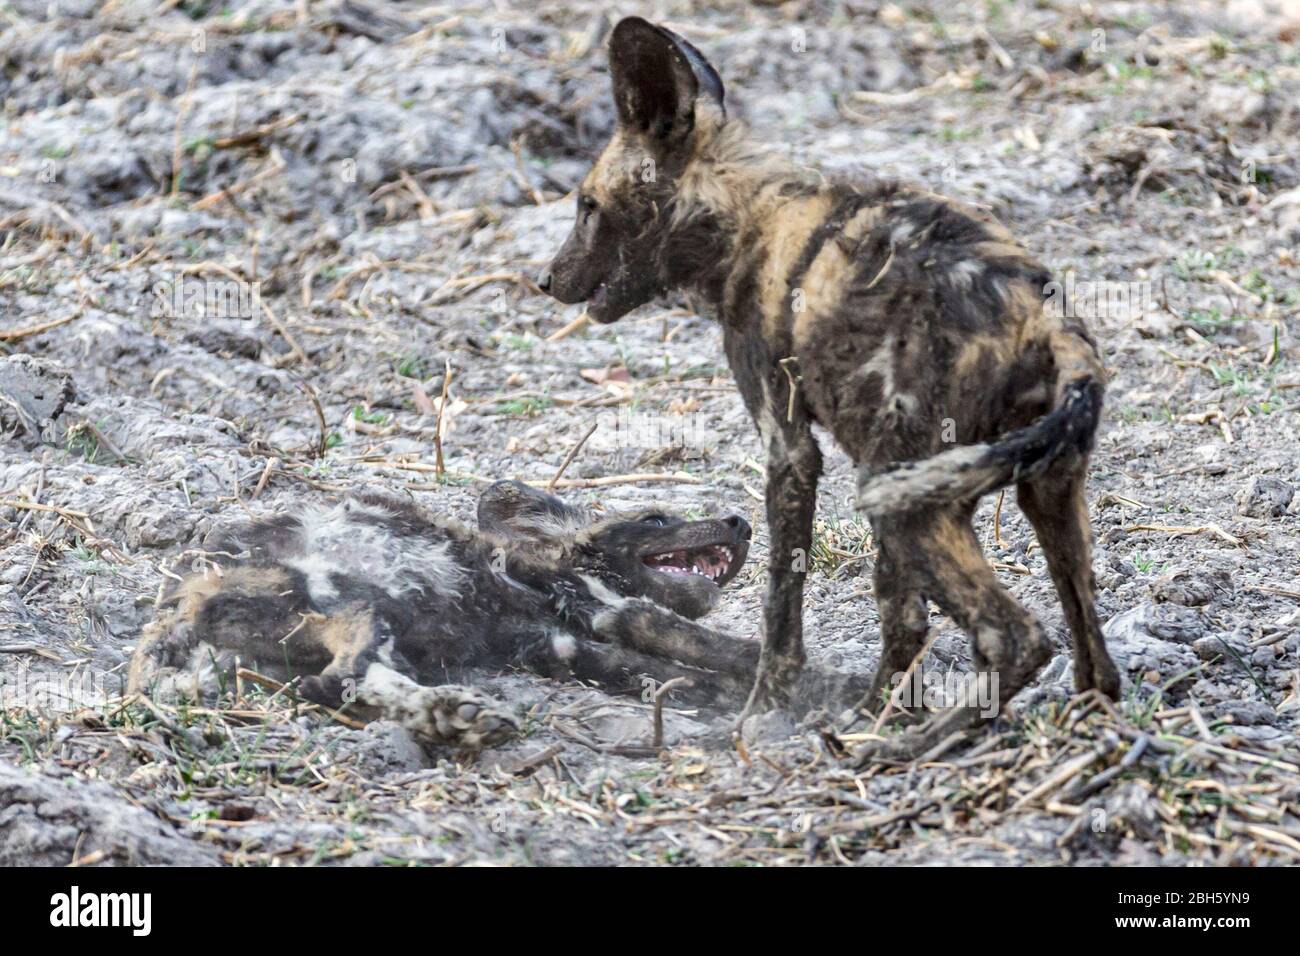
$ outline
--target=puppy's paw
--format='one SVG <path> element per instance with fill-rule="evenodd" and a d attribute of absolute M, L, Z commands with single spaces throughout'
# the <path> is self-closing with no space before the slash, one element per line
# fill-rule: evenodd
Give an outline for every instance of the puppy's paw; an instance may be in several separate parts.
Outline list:
<path fill-rule="evenodd" d="M 368 707 L 376 708 L 383 717 L 397 722 L 428 742 L 461 749 L 474 750 L 499 743 L 518 733 L 519 722 L 496 701 L 475 689 L 458 685 L 424 686 L 382 664 L 371 664 L 358 690 L 358 702 Z"/>
<path fill-rule="evenodd" d="M 428 711 L 429 722 L 437 733 L 428 735 L 440 742 L 460 748 L 475 750 L 503 742 L 519 733 L 519 721 L 496 701 L 472 688 L 453 685 L 431 688 L 433 699 Z"/>

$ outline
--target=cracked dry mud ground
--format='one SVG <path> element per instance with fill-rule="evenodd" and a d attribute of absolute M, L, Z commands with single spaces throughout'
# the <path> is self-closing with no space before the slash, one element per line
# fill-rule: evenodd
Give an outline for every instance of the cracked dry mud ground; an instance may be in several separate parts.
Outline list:
<path fill-rule="evenodd" d="M 834 174 L 899 176 L 991 208 L 1062 278 L 1144 284 L 1135 308 L 1091 319 L 1113 375 L 1090 483 L 1102 616 L 1127 683 L 1118 706 L 1071 700 L 1064 625 L 1032 534 L 1012 501 L 986 500 L 977 525 L 1010 588 L 1045 620 L 1061 652 L 990 732 L 918 768 L 854 771 L 813 728 L 729 749 L 701 746 L 708 715 L 669 713 L 667 748 L 658 759 L 617 757 L 602 746 L 644 740 L 651 722 L 647 705 L 521 674 L 485 674 L 481 683 L 524 717 L 525 738 L 470 761 L 421 750 L 395 726 L 349 727 L 247 684 L 219 708 L 168 710 L 118 700 L 125 666 L 167 562 L 196 543 L 214 522 L 364 486 L 411 492 L 425 505 L 468 517 L 483 478 L 547 479 L 594 420 L 600 425 L 565 479 L 653 473 L 677 479 L 565 491 L 610 508 L 661 500 L 691 514 L 740 509 L 757 528 L 752 560 L 709 623 L 756 639 L 765 552 L 758 443 L 728 376 L 716 327 L 676 300 L 550 341 L 577 314 L 537 294 L 529 280 L 567 233 L 573 188 L 613 123 L 601 43 L 614 15 L 597 3 L 427 5 L 354 2 L 98 3 L 40 0 L 0 10 L 0 309 L 0 678 L 0 863 L 240 863 L 1290 863 L 1300 856 L 1300 495 L 1299 235 L 1300 15 L 1293 4 L 1094 3 L 1088 16 L 1060 2 L 916 3 L 658 4 L 646 11 L 693 39 L 723 72 L 731 108 L 776 148 Z M 849 462 L 829 449 L 805 627 L 812 657 L 831 667 L 865 672 L 879 654 L 869 534 L 852 509 Z M 262 303 L 233 318 L 159 308 L 159 291 L 258 281 Z M 938 616 L 929 672 L 968 668 L 965 638 Z M 442 430 L 447 480 L 437 481 L 431 416 L 452 370 Z M 611 440 L 622 423 L 678 421 L 678 435 Z M 32 692 L 74 686 L 77 709 L 24 708 Z"/>

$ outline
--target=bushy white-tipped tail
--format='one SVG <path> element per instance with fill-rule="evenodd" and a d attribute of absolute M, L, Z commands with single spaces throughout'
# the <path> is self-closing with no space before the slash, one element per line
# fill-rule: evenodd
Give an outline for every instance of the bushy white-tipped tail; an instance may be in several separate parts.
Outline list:
<path fill-rule="evenodd" d="M 857 509 L 873 514 L 886 514 L 975 499 L 1005 485 L 1041 474 L 1054 461 L 1066 452 L 1088 452 L 1099 420 L 1103 389 L 1098 380 L 1087 377 L 1068 382 L 1060 391 L 1056 408 L 1027 426 L 1009 433 L 995 443 L 959 446 L 920 461 L 908 463 L 879 474 L 861 474 L 859 479 Z"/>

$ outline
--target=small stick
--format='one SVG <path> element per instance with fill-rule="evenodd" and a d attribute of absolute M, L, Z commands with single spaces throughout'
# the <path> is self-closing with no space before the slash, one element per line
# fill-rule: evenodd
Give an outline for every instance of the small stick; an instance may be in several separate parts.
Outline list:
<path fill-rule="evenodd" d="M 445 466 L 442 442 L 442 425 L 444 412 L 447 404 L 452 373 L 449 357 L 445 362 L 444 380 L 442 384 L 441 394 L 434 427 L 434 439 L 436 459 L 436 473 L 440 482 L 445 478 Z"/>
<path fill-rule="evenodd" d="M 83 316 L 83 311 L 79 308 L 70 315 L 44 323 L 14 330 L 0 332 L 0 341 L 15 341 L 33 335 L 39 334 L 62 325 L 69 323 Z"/>
<path fill-rule="evenodd" d="M 191 209 L 195 211 L 201 211 L 216 205 L 226 199 L 244 192 L 266 179 L 279 173 L 284 170 L 287 164 L 278 150 L 273 149 L 272 163 L 247 179 L 243 180 L 203 197 L 192 204 Z"/>
<path fill-rule="evenodd" d="M 264 313 L 275 330 L 283 337 L 297 359 L 304 364 L 311 364 L 309 358 L 289 330 L 277 317 L 266 302 L 258 300 Z"/>
<path fill-rule="evenodd" d="M 126 462 L 127 458 L 116 446 L 98 427 L 88 420 L 83 420 L 72 427 L 77 428 L 83 428 L 91 433 L 97 442 L 111 453 L 119 462 Z"/>
<path fill-rule="evenodd" d="M 315 457 L 319 459 L 324 458 L 327 450 L 327 424 L 322 406 L 314 390 L 306 380 L 301 378 L 297 381 L 306 392 L 313 405 L 319 425 L 319 439 Z"/>
<path fill-rule="evenodd" d="M 561 489 L 576 489 L 597 488 L 628 484 L 653 483 L 702 484 L 701 478 L 682 472 L 672 473 L 640 473 L 580 479 L 563 479 L 556 481 L 554 487 Z M 418 462 L 380 462 L 377 466 L 421 472 L 436 471 L 436 466 Z M 481 476 L 466 472 L 447 472 L 453 477 L 488 484 L 498 479 Z M 406 487 L 416 490 L 436 490 L 439 486 L 435 484 L 408 482 Z M 550 482 L 541 480 L 520 479 L 524 484 L 538 488 L 545 488 Z"/>
<path fill-rule="evenodd" d="M 252 144 L 269 134 L 296 124 L 304 118 L 305 114 L 298 113 L 266 123 L 249 130 L 229 136 L 215 139 L 212 143 L 213 149 L 224 149 Z"/>
<path fill-rule="evenodd" d="M 550 492 L 554 491 L 556 484 L 562 476 L 569 465 L 577 454 L 597 428 L 598 422 L 593 422 L 582 437 L 570 450 L 563 460 L 556 473 L 547 484 L 546 491 Z"/>
<path fill-rule="evenodd" d="M 1000 491 L 995 508 L 994 521 L 994 538 L 995 542 L 998 547 L 1006 547 L 1000 532 L 1000 523 L 1001 513 L 1006 491 L 1005 488 Z"/>
<path fill-rule="evenodd" d="M 432 220 L 436 215 L 436 210 L 432 201 L 427 194 L 411 176 L 403 169 L 400 173 L 402 182 L 413 196 L 420 210 L 421 218 L 425 220 Z"/>
<path fill-rule="evenodd" d="M 439 305 L 462 298 L 485 285 L 496 282 L 511 282 L 522 286 L 537 295 L 540 291 L 528 277 L 518 272 L 497 272 L 449 279 L 433 293 L 428 301 L 430 305 Z"/>
<path fill-rule="evenodd" d="M 544 764 L 564 750 L 564 745 L 560 743 L 554 743 L 531 756 L 524 758 L 517 763 L 507 768 L 500 768 L 515 776 L 524 776 L 534 769 Z"/>
<path fill-rule="evenodd" d="M 101 849 L 95 850 L 83 856 L 79 856 L 79 847 L 74 852 L 74 859 L 68 864 L 69 868 L 79 868 L 83 866 L 92 866 L 104 860 L 108 855 L 107 851 Z"/>
<path fill-rule="evenodd" d="M 654 701 L 654 732 L 652 746 L 657 749 L 663 747 L 663 706 L 666 692 L 679 685 L 692 686 L 692 681 L 685 677 L 675 677 L 661 684 L 655 692 Z"/>
<path fill-rule="evenodd" d="M 11 499 L 0 499 L 0 507 L 9 507 L 21 510 L 46 512 L 57 514 L 65 518 L 70 516 L 75 518 L 88 519 L 89 515 L 84 512 L 40 503 L 32 501 L 22 501 Z"/>
<path fill-rule="evenodd" d="M 272 691 L 276 694 L 292 688 L 292 684 L 285 684 L 254 671 L 241 667 L 236 672 L 238 677 Z M 367 725 L 363 722 L 357 720 L 323 705 L 311 704 L 324 711 L 333 719 L 347 726 L 357 729 L 364 729 Z"/>
<path fill-rule="evenodd" d="M 259 673 L 243 667 L 238 667 L 236 671 L 237 678 L 248 681 L 254 684 L 277 693 L 288 689 L 290 685 L 282 683 Z"/>
<path fill-rule="evenodd" d="M 907 668 L 899 685 L 899 689 L 910 680 L 913 673 L 922 662 L 938 635 L 938 628 L 934 628 Z M 894 694 L 890 693 L 884 708 L 872 728 L 872 734 L 878 734 L 881 728 L 893 711 Z"/>
<path fill-rule="evenodd" d="M 1207 533 L 1219 538 L 1234 546 L 1240 547 L 1244 546 L 1243 541 L 1225 531 L 1217 525 L 1213 523 L 1197 526 L 1148 525 L 1144 524 L 1127 526 L 1123 529 L 1127 532 L 1142 531 L 1151 531 L 1168 533 L 1177 536 L 1191 535 Z"/>
<path fill-rule="evenodd" d="M 440 179 L 469 174 L 478 171 L 479 166 L 474 164 L 464 164 L 466 165 L 435 167 L 414 174 L 413 179 Z M 400 179 L 377 187 L 369 196 L 371 201 L 405 186 L 404 180 Z M 407 176 L 412 175 L 404 172 Z"/>
<path fill-rule="evenodd" d="M 607 487 L 616 485 L 658 482 L 688 484 L 702 484 L 702 479 L 683 472 L 675 473 L 639 473 L 591 478 L 557 480 L 553 487 L 577 489 Z M 542 483 L 537 481 L 526 481 L 523 483 L 538 487 Z"/>
<path fill-rule="evenodd" d="M 1300 590 L 1292 590 L 1274 586 L 1266 585 L 1245 585 L 1242 589 L 1257 592 L 1277 595 L 1296 599 L 1300 599 Z"/>
<path fill-rule="evenodd" d="M 590 322 L 590 315 L 584 310 L 579 316 L 559 329 L 547 336 L 546 342 L 557 342 L 564 339 L 587 326 Z"/>
<path fill-rule="evenodd" d="M 22 643 L 20 644 L 0 644 L 0 653 L 33 654 L 49 660 L 62 663 L 61 658 L 49 649 L 30 643 Z"/>
<path fill-rule="evenodd" d="M 269 457 L 257 484 L 249 500 L 256 500 L 264 489 L 276 465 L 277 459 L 273 457 Z"/>

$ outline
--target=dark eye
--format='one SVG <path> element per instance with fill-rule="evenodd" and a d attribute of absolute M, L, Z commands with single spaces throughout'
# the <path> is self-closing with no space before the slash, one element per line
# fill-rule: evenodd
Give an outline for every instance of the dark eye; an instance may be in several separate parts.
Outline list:
<path fill-rule="evenodd" d="M 667 526 L 670 522 L 670 518 L 661 514 L 653 514 L 644 516 L 640 519 L 642 523 L 658 526 Z"/>
<path fill-rule="evenodd" d="M 579 203 L 580 215 L 583 221 L 588 220 L 598 207 L 596 200 L 589 196 L 580 196 Z"/>

